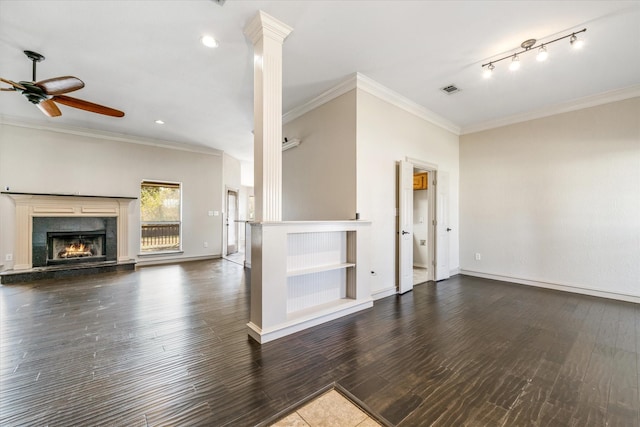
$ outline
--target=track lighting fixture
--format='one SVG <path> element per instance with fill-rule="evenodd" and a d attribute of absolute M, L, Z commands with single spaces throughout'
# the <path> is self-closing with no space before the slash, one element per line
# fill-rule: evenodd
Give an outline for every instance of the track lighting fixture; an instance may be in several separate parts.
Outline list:
<path fill-rule="evenodd" d="M 529 52 L 534 51 L 537 47 L 537 52 L 536 59 L 541 62 L 546 60 L 549 54 L 547 50 L 547 46 L 560 40 L 568 38 L 571 46 L 578 49 L 583 46 L 584 40 L 578 38 L 576 34 L 586 32 L 586 28 L 563 36 L 536 46 L 537 39 L 529 39 L 522 42 L 520 46 L 523 50 L 511 54 L 489 62 L 482 65 L 483 70 L 483 75 L 486 79 L 491 76 L 495 67 L 495 63 L 511 58 L 509 69 L 513 71 L 520 69 L 520 55 Z"/>

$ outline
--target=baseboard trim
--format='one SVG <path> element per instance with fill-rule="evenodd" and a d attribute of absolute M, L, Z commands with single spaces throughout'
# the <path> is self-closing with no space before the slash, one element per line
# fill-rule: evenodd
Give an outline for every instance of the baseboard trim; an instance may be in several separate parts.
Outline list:
<path fill-rule="evenodd" d="M 312 327 L 317 326 L 322 324 L 372 307 L 374 302 L 370 299 L 366 299 L 361 301 L 356 301 L 352 304 L 346 305 L 345 308 L 334 310 L 315 316 L 315 315 L 299 320 L 290 321 L 269 329 L 263 329 L 251 321 L 247 325 L 247 331 L 249 336 L 259 343 L 263 344 Z"/>
<path fill-rule="evenodd" d="M 158 265 L 180 263 L 184 262 L 199 261 L 219 259 L 221 258 L 220 254 L 215 255 L 211 255 L 190 257 L 176 257 L 157 259 L 137 259 L 137 267 L 142 267 Z"/>
<path fill-rule="evenodd" d="M 377 300 L 388 297 L 388 296 L 395 295 L 397 292 L 396 286 L 376 291 L 375 290 L 372 294 L 372 298 L 374 301 Z"/>
<path fill-rule="evenodd" d="M 628 302 L 640 304 L 640 296 L 629 295 L 625 294 L 604 291 L 595 289 L 565 284 L 526 279 L 508 276 L 485 273 L 462 269 L 460 269 L 460 274 L 469 276 L 478 277 L 530 286 L 538 287 L 555 290 L 592 296 Z"/>

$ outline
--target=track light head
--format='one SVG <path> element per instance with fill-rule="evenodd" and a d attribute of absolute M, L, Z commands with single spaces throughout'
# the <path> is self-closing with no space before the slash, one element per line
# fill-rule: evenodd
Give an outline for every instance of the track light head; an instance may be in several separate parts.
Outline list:
<path fill-rule="evenodd" d="M 541 62 L 546 60 L 548 57 L 548 53 L 544 45 L 545 44 L 543 44 L 538 51 L 538 53 L 536 57 L 537 61 Z"/>
<path fill-rule="evenodd" d="M 520 67 L 520 62 L 519 58 L 517 54 L 514 54 L 511 62 L 508 68 L 512 71 L 515 71 L 519 69 Z"/>
<path fill-rule="evenodd" d="M 491 63 L 489 63 L 485 68 L 483 75 L 484 78 L 490 78 L 492 75 L 495 68 L 495 66 Z"/>
<path fill-rule="evenodd" d="M 576 49 L 580 49 L 584 44 L 584 40 L 580 39 L 577 38 L 577 37 L 574 32 L 574 34 L 571 35 L 570 42 L 571 46 Z"/>

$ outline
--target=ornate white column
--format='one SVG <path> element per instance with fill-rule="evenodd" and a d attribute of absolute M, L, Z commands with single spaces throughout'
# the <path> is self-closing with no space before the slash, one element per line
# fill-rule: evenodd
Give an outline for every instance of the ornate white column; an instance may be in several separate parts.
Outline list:
<path fill-rule="evenodd" d="M 282 220 L 282 63 L 282 44 L 293 29 L 260 10 L 245 28 L 245 34 L 254 44 L 254 168 L 255 218 L 256 222 L 276 222 Z"/>
<path fill-rule="evenodd" d="M 286 307 L 274 308 L 273 289 L 286 289 L 286 278 L 284 272 L 286 261 L 286 251 L 283 247 L 284 241 L 263 228 L 263 223 L 277 223 L 282 222 L 282 43 L 292 30 L 289 26 L 260 11 L 245 27 L 245 35 L 252 41 L 254 48 L 254 169 L 255 221 L 252 225 L 251 234 L 251 300 L 250 321 L 247 325 L 249 335 L 262 343 L 263 328 L 268 327 L 275 311 L 279 316 L 286 315 Z M 274 301 L 286 301 L 283 297 Z"/>

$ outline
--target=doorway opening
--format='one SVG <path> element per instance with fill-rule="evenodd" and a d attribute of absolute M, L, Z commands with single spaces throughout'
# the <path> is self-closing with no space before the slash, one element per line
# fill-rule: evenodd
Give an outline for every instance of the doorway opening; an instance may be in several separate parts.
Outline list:
<path fill-rule="evenodd" d="M 434 280 L 434 264 L 435 243 L 433 225 L 433 184 L 435 172 L 421 168 L 414 167 L 413 172 L 413 285 L 415 285 Z"/>
<path fill-rule="evenodd" d="M 238 192 L 233 190 L 227 190 L 227 201 L 226 205 L 227 213 L 226 217 L 227 237 L 227 256 L 238 252 L 238 227 L 237 223 L 238 201 Z"/>
<path fill-rule="evenodd" d="M 450 230 L 448 226 L 448 194 L 449 188 L 448 173 L 438 169 L 437 165 L 413 159 L 398 162 L 398 284 L 398 293 L 404 293 L 411 290 L 415 284 L 431 281 L 439 281 L 449 277 L 448 257 L 449 253 L 448 234 Z"/>

